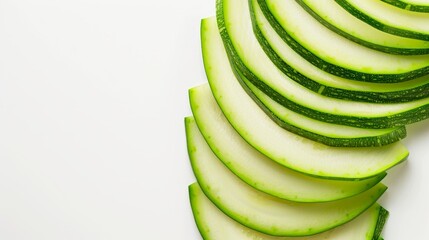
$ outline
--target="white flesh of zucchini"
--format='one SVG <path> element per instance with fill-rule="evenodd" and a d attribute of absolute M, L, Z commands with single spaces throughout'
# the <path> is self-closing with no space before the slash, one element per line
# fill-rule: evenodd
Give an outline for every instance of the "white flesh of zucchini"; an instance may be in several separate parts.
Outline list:
<path fill-rule="evenodd" d="M 306 237 L 277 237 L 264 234 L 243 226 L 227 216 L 221 211 L 206 197 L 197 182 L 189 186 L 189 192 L 192 209 L 196 223 L 201 234 L 205 240 L 373 240 L 373 236 L 376 228 L 380 213 L 380 206 L 375 204 L 361 215 L 350 222 L 329 231 L 315 235 Z"/>
<path fill-rule="evenodd" d="M 336 3 L 333 1 L 307 0 L 303 0 L 303 2 L 324 19 L 341 30 L 366 41 L 385 46 L 400 48 L 413 48 L 422 49 L 429 48 L 429 41 L 407 38 L 386 33 L 380 30 L 376 29 L 356 18 L 349 13 Z"/>
<path fill-rule="evenodd" d="M 320 23 L 309 14 L 294 1 L 276 0 L 266 0 L 267 5 L 282 27 L 297 41 L 309 51 L 328 62 L 344 68 L 366 73 L 377 74 L 397 74 L 406 72 L 429 66 L 429 55 L 406 56 L 389 54 L 370 49 L 340 36 L 336 33 L 328 29 Z M 382 1 L 365 0 L 364 1 L 373 3 L 378 2 L 382 5 Z"/>
<path fill-rule="evenodd" d="M 407 157 L 409 151 L 399 142 L 382 147 L 362 148 L 345 148 L 331 147 L 312 141 L 289 132 L 283 129 L 270 119 L 244 91 L 234 92 L 235 96 L 231 99 L 219 93 L 228 91 L 219 88 L 225 86 L 225 82 L 237 82 L 220 38 L 216 30 L 216 18 L 203 19 L 202 28 L 213 33 L 205 41 L 215 41 L 207 45 L 214 48 L 203 48 L 204 63 L 212 92 L 219 104 L 213 99 L 207 98 L 208 86 L 204 85 L 190 90 L 190 95 L 202 94 L 200 105 L 193 106 L 193 113 L 198 123 L 218 125 L 221 130 L 222 126 L 229 123 L 221 119 L 222 111 L 232 125 L 242 137 L 254 147 L 272 159 L 283 165 L 298 171 L 313 175 L 331 178 L 365 178 L 377 175 L 399 163 Z"/>
<path fill-rule="evenodd" d="M 341 115 L 361 117 L 381 117 L 401 113 L 429 104 L 429 98 L 418 100 L 412 102 L 393 104 L 380 104 L 356 102 L 330 98 L 323 96 L 311 91 L 295 82 L 283 73 L 274 65 L 262 49 L 253 33 L 252 25 L 250 17 L 249 6 L 247 0 L 224 0 L 224 13 L 227 30 L 234 47 L 243 63 L 262 81 L 278 93 L 300 105 L 322 112 L 329 113 L 336 115 Z M 225 61 L 227 57 L 222 54 L 217 60 L 219 65 L 224 64 L 220 62 Z M 216 24 L 216 20 L 212 19 L 212 24 Z"/>
<path fill-rule="evenodd" d="M 316 234 L 333 228 L 348 222 L 356 217 L 374 204 L 377 200 L 385 191 L 387 187 L 380 183 L 368 190 L 352 197 L 334 201 L 319 203 L 300 203 L 282 199 L 266 194 L 248 185 L 231 172 L 224 164 L 215 157 L 211 151 L 203 151 L 194 147 L 190 147 L 189 154 L 192 168 L 198 182 L 206 196 L 219 208 L 229 216 L 244 225 L 261 232 L 272 235 L 281 236 L 304 236 Z"/>
<path fill-rule="evenodd" d="M 256 0 L 252 0 L 256 19 L 259 28 L 267 41 L 274 50 L 282 59 L 282 60 L 302 74 L 313 80 L 318 82 L 323 85 L 344 89 L 359 91 L 387 92 L 404 90 L 405 89 L 410 89 L 429 83 L 429 76 L 426 76 L 404 82 L 394 83 L 376 83 L 351 80 L 334 75 L 324 71 L 313 65 L 297 53 L 287 44 L 283 40 L 276 32 L 265 17 L 260 8 Z M 329 1 L 311 0 L 312 4 L 315 2 L 322 6 L 337 5 L 334 1 Z M 339 22 L 345 21 L 347 24 L 347 18 L 341 17 Z M 429 42 L 425 42 L 427 47 L 429 47 Z M 354 25 L 346 24 L 349 28 Z M 419 40 L 410 40 L 414 42 Z M 347 16 L 351 16 L 347 12 Z M 352 15 L 351 19 L 355 19 Z M 342 9 L 339 5 L 337 7 Z M 356 21 L 360 22 L 357 18 Z M 367 24 L 363 23 L 361 24 L 365 25 Z M 359 29 L 363 29 L 360 26 Z"/>
<path fill-rule="evenodd" d="M 252 147 L 239 136 L 231 126 L 228 126 L 223 129 L 213 128 L 212 125 L 202 126 L 201 133 L 193 117 L 186 117 L 186 125 L 187 141 L 190 154 L 194 154 L 197 151 L 205 155 L 206 161 L 221 161 L 238 177 L 253 187 L 268 194 L 292 201 L 303 202 L 321 202 L 337 200 L 358 194 L 370 188 L 379 182 L 386 174 L 359 181 L 350 181 L 330 180 L 312 177 L 293 171 L 278 164 L 265 156 Z"/>
<path fill-rule="evenodd" d="M 404 9 L 398 8 L 383 2 L 384 1 L 366 0 L 347 0 L 347 2 L 360 11 L 368 15 L 382 23 L 393 27 L 409 31 L 421 33 L 425 34 L 429 34 L 429 14 L 427 13 L 414 12 L 408 11 Z M 427 2 L 426 0 L 426 5 L 428 5 Z"/>

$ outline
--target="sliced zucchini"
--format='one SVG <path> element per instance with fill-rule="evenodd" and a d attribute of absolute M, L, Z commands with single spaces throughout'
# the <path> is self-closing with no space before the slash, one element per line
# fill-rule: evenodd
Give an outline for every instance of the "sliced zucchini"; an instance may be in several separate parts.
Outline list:
<path fill-rule="evenodd" d="M 219 129 L 209 125 L 202 124 L 201 133 L 193 117 L 185 118 L 187 142 L 190 156 L 198 153 L 205 161 L 220 161 L 234 173 L 238 177 L 251 186 L 270 195 L 297 202 L 323 202 L 337 200 L 353 196 L 371 188 L 383 179 L 386 174 L 384 173 L 372 178 L 359 181 L 351 181 L 329 180 L 311 177 L 291 170 L 280 165 L 263 155 L 243 140 L 231 126 L 225 125 L 225 129 Z M 193 156 L 196 161 L 203 160 Z"/>
<path fill-rule="evenodd" d="M 202 86 L 190 90 L 190 97 L 202 99 L 197 101 L 191 101 L 191 107 L 195 117 L 200 126 L 204 124 L 211 124 L 215 126 L 221 124 L 229 124 L 219 117 L 224 112 L 227 119 L 240 135 L 254 147 L 265 155 L 283 165 L 298 171 L 317 176 L 341 179 L 365 178 L 377 175 L 405 159 L 408 154 L 407 149 L 399 142 L 382 147 L 360 148 L 343 148 L 331 147 L 310 140 L 284 130 L 269 118 L 247 94 L 242 91 L 235 92 L 234 98 L 229 98 L 219 93 L 228 92 L 220 89 L 227 82 L 238 82 L 227 59 L 226 53 L 222 48 L 222 42 L 216 31 L 216 20 L 212 18 L 202 20 L 202 30 L 217 34 L 203 34 L 203 54 L 204 64 L 211 89 L 220 106 L 218 106 L 213 98 L 207 98 L 208 86 Z M 214 48 L 209 48 L 205 46 L 219 46 Z M 270 139 L 269 143 L 266 139 Z"/>
<path fill-rule="evenodd" d="M 298 238 L 284 237 L 277 237 L 264 234 L 243 226 L 227 216 L 221 211 L 205 196 L 197 182 L 189 186 L 189 196 L 194 217 L 198 228 L 204 240 L 292 240 L 296 239 L 303 240 L 366 240 L 380 240 L 378 237 L 384 226 L 385 221 L 388 216 L 388 212 L 378 204 L 375 204 L 358 217 L 348 223 L 326 232 L 311 236 Z M 380 232 L 375 230 L 380 228 Z"/>
<path fill-rule="evenodd" d="M 248 185 L 237 177 L 221 162 L 206 156 L 205 152 L 199 151 L 197 148 L 191 147 L 189 156 L 194 174 L 202 190 L 209 199 L 220 209 L 231 218 L 244 225 L 255 230 L 266 234 L 278 236 L 306 236 L 315 234 L 326 231 L 350 221 L 359 215 L 375 203 L 380 196 L 384 193 L 387 187 L 380 183 L 366 191 L 354 196 L 340 200 L 320 203 L 299 203 L 278 198 L 264 193 Z"/>
<path fill-rule="evenodd" d="M 244 75 L 256 86 L 273 99 L 291 110 L 312 118 L 331 123 L 366 128 L 389 128 L 419 121 L 429 117 L 429 98 L 418 100 L 412 102 L 392 104 L 381 104 L 354 102 L 326 97 L 309 90 L 292 80 L 277 68 L 270 60 L 264 52 L 253 34 L 248 2 L 244 0 L 217 0 L 217 13 L 218 26 L 226 48 L 232 61 Z M 219 64 L 216 68 L 220 71 L 229 71 L 230 67 L 222 63 L 226 58 L 222 52 L 223 47 L 219 46 L 215 51 L 221 51 L 221 55 L 213 55 L 216 59 L 209 60 L 214 64 Z M 207 53 L 211 49 L 202 49 Z"/>
<path fill-rule="evenodd" d="M 397 7 L 411 11 L 420 12 L 424 12 L 429 13 L 429 2 L 426 0 L 382 0 L 382 1 Z"/>
<path fill-rule="evenodd" d="M 303 9 L 299 5 L 296 1 L 272 0 L 258 0 L 259 5 L 267 18 L 279 35 L 296 51 L 302 56 L 314 65 L 332 74 L 355 80 L 374 82 L 397 82 L 409 80 L 429 73 L 429 55 L 392 55 L 368 48 L 340 36 L 336 33 L 326 28 Z"/>
<path fill-rule="evenodd" d="M 261 46 L 273 63 L 286 75 L 296 82 L 313 91 L 325 96 L 356 101 L 386 103 L 407 102 L 427 97 L 429 96 L 429 76 L 424 76 L 416 79 L 398 83 L 374 83 L 350 80 L 333 75 L 318 68 L 307 61 L 286 44 L 280 36 L 276 32 L 265 17 L 256 0 L 252 0 L 252 4 L 250 4 L 253 27 L 255 35 Z M 320 7 L 333 5 L 343 11 L 335 2 L 328 1 L 323 3 Z M 359 22 L 360 21 L 351 16 L 351 18 Z M 319 0 L 313 2 L 322 3 Z M 340 19 L 345 19 L 343 15 Z M 420 40 L 410 40 L 414 42 Z M 350 16 L 347 12 L 346 16 Z M 364 22 L 360 24 L 366 25 Z M 427 45 L 429 48 L 429 41 Z"/>
<path fill-rule="evenodd" d="M 385 32 L 396 35 L 411 38 L 429 41 L 429 15 L 426 13 L 414 12 L 398 8 L 382 1 L 366 0 L 334 0 L 351 14 L 370 25 Z"/>
<path fill-rule="evenodd" d="M 273 100 L 256 87 L 241 74 L 237 71 L 239 80 L 246 91 L 268 116 L 280 126 L 289 131 L 310 139 L 330 146 L 343 147 L 366 147 L 387 145 L 406 137 L 406 132 L 405 127 L 386 129 L 368 129 L 351 127 L 347 126 L 328 123 L 312 119 L 292 111 L 286 108 L 282 105 Z M 235 89 L 232 84 L 224 83 L 231 87 L 227 89 L 223 88 L 218 88 L 218 90 L 224 90 L 229 92 L 232 100 L 237 95 L 236 92 L 241 90 L 236 85 Z M 219 93 L 225 97 L 228 93 Z"/>
<path fill-rule="evenodd" d="M 429 41 L 413 39 L 390 34 L 372 27 L 356 18 L 340 6 L 333 1 L 307 0 L 296 0 L 305 10 L 326 27 L 340 35 L 353 41 L 370 48 L 384 52 L 394 54 L 410 55 L 425 54 L 429 54 Z"/>

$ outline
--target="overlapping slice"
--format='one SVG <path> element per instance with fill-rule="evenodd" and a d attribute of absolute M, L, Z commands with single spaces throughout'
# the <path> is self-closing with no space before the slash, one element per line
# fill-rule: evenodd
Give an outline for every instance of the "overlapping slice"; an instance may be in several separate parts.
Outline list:
<path fill-rule="evenodd" d="M 370 25 L 383 31 L 400 36 L 424 40 L 429 42 L 429 18 L 427 13 L 415 12 L 409 11 L 405 9 L 401 9 L 381 1 L 367 0 L 334 0 L 351 14 Z"/>
<path fill-rule="evenodd" d="M 364 192 L 354 196 L 340 200 L 320 203 L 300 203 L 282 199 L 263 193 L 248 185 L 231 172 L 222 162 L 217 159 L 211 151 L 203 151 L 199 148 L 191 145 L 188 149 L 191 165 L 198 182 L 206 196 L 220 209 L 230 217 L 244 225 L 263 233 L 278 236 L 304 236 L 311 235 L 325 231 L 350 221 L 374 204 L 387 188 L 381 183 Z"/>
<path fill-rule="evenodd" d="M 382 1 L 392 5 L 406 10 L 418 12 L 424 12 L 429 13 L 429 2 L 426 0 L 382 0 Z"/>
<path fill-rule="evenodd" d="M 313 65 L 301 56 L 280 37 L 265 17 L 256 0 L 252 0 L 250 5 L 252 21 L 255 35 L 264 51 L 274 64 L 286 75 L 296 82 L 309 89 L 320 94 L 331 97 L 356 101 L 377 102 L 383 103 L 406 102 L 419 99 L 424 98 L 429 96 L 429 76 L 425 76 L 404 82 L 396 83 L 376 83 L 357 81 L 347 79 L 328 73 Z M 317 3 L 311 2 L 313 7 L 319 9 L 329 9 L 331 5 L 336 6 L 345 13 L 344 16 L 340 16 L 338 22 L 345 24 L 351 29 L 353 25 L 349 26 L 348 17 L 367 27 L 367 25 L 349 14 L 334 2 L 332 1 L 323 2 L 319 1 L 313 1 Z M 429 47 L 429 42 L 421 41 L 426 43 L 425 47 Z M 375 34 L 369 31 L 368 35 L 372 36 Z M 409 44 L 411 42 L 404 42 L 403 45 Z M 363 29 L 362 26 L 357 26 L 358 29 Z M 318 8 L 320 4 L 325 8 Z M 389 39 L 386 35 L 383 39 Z M 419 41 L 412 39 L 408 41 Z M 368 26 L 369 29 L 375 29 Z"/>
<path fill-rule="evenodd" d="M 233 62 L 243 74 L 247 78 L 256 86 L 272 98 L 289 109 L 315 119 L 336 124 L 347 125 L 365 128 L 388 128 L 396 126 L 401 126 L 424 119 L 429 117 L 429 99 L 423 99 L 411 102 L 394 104 L 384 104 L 364 103 L 354 102 L 330 98 L 318 94 L 303 87 L 281 72 L 264 53 L 253 33 L 248 4 L 247 0 L 218 0 L 218 4 L 217 17 L 220 31 L 226 47 Z"/>
<path fill-rule="evenodd" d="M 200 99 L 190 103 L 197 103 L 191 106 L 197 122 L 222 127 L 222 124 L 228 124 L 225 120 L 219 117 L 223 112 L 230 123 L 243 138 L 254 147 L 265 155 L 283 165 L 298 171 L 313 175 L 330 178 L 345 179 L 367 178 L 381 173 L 405 159 L 409 153 L 402 144 L 398 142 L 382 147 L 356 148 L 346 148 L 330 147 L 286 131 L 270 119 L 246 93 L 242 91 L 228 92 L 226 88 L 231 84 L 238 84 L 237 80 L 227 59 L 226 53 L 220 48 L 212 49 L 203 47 L 204 64 L 211 89 L 219 105 L 212 99 L 206 97 L 210 91 L 207 84 L 190 90 L 190 96 Z M 202 27 L 204 32 L 207 27 L 217 25 L 214 18 L 203 19 Z M 202 41 L 210 41 L 221 42 L 219 38 L 211 37 Z"/>
<path fill-rule="evenodd" d="M 222 212 L 206 197 L 197 183 L 195 183 L 189 186 L 189 193 L 191 205 L 196 223 L 201 234 L 205 240 L 267 240 L 320 240 L 324 239 L 335 240 L 377 240 L 383 227 L 388 214 L 387 211 L 377 204 L 374 205 L 357 218 L 348 223 L 327 232 L 307 237 L 278 237 L 267 235 L 246 227 L 238 223 L 230 218 Z"/>
<path fill-rule="evenodd" d="M 400 36 L 389 34 L 371 26 L 353 16 L 334 1 L 306 0 L 297 0 L 298 3 L 309 13 L 326 27 L 338 34 L 367 47 L 381 51 L 394 54 L 403 54 L 407 55 L 412 54 L 425 54 L 429 53 L 429 42 L 421 40 L 402 37 Z"/>
<path fill-rule="evenodd" d="M 261 191 L 274 196 L 292 201 L 303 202 L 323 202 L 341 199 L 356 195 L 372 187 L 376 184 L 381 181 L 385 174 L 359 181 L 350 181 L 330 180 L 312 177 L 295 172 L 276 163 L 253 148 L 240 137 L 231 126 L 227 125 L 222 129 L 217 128 L 210 125 L 201 124 L 201 134 L 193 117 L 185 118 L 188 148 L 191 154 L 198 152 L 205 157 L 205 161 L 220 161 L 238 177 L 251 186 Z"/>
<path fill-rule="evenodd" d="M 295 1 L 271 0 L 257 0 L 268 20 L 276 30 L 282 29 L 285 31 L 276 31 L 284 40 L 290 44 L 294 44 L 294 49 L 310 62 L 320 68 L 333 74 L 356 80 L 375 82 L 397 82 L 404 81 L 428 74 L 429 72 L 429 55 L 392 55 L 368 48 L 340 36 L 336 33 L 328 29 L 320 23 L 309 14 Z M 368 0 L 374 2 L 380 2 L 378 1 Z"/>

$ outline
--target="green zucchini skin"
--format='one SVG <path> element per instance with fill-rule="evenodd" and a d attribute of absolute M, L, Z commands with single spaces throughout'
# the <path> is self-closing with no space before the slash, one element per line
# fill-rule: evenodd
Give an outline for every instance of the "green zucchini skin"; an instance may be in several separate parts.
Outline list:
<path fill-rule="evenodd" d="M 412 89 L 406 89 L 401 91 L 383 92 L 359 91 L 338 88 L 330 86 L 324 85 L 302 74 L 289 65 L 278 55 L 265 38 L 256 23 L 255 14 L 253 10 L 253 3 L 249 2 L 254 33 L 261 46 L 267 55 L 278 68 L 286 75 L 296 82 L 309 89 L 322 95 L 329 97 L 354 101 L 378 103 L 394 103 L 407 102 L 424 98 L 429 97 L 429 82 Z M 323 92 L 319 90 L 323 88 Z"/>
<path fill-rule="evenodd" d="M 268 235 L 255 231 L 240 224 L 231 219 L 219 209 L 206 197 L 198 183 L 194 183 L 188 187 L 189 193 L 189 198 L 194 219 L 198 229 L 201 235 L 204 240 L 256 240 L 292 240 L 297 238 L 291 237 L 279 237 Z M 384 208 L 377 204 L 375 204 L 362 215 L 351 222 L 338 227 L 345 230 L 348 237 L 352 237 L 345 240 L 381 240 L 372 229 L 383 229 L 386 216 L 383 212 L 387 212 Z M 316 240 L 325 239 L 340 240 L 344 240 L 344 236 L 337 236 L 336 229 L 319 234 L 300 238 L 302 240 Z M 358 222 L 362 223 L 366 222 L 370 223 L 362 233 L 358 234 L 354 229 L 358 229 L 359 224 Z"/>
<path fill-rule="evenodd" d="M 256 96 L 245 82 L 244 77 L 239 71 L 238 69 L 235 69 L 235 74 L 239 82 L 243 88 L 248 94 L 265 113 L 275 122 L 281 127 L 287 130 L 296 134 L 307 138 L 324 144 L 329 146 L 338 147 L 374 147 L 386 145 L 393 143 L 402 139 L 406 137 L 406 131 L 405 127 L 398 127 L 387 133 L 382 135 L 354 138 L 337 138 L 319 134 L 297 127 L 291 124 L 286 122 L 279 117 L 267 106 Z"/>
<path fill-rule="evenodd" d="M 229 37 L 225 24 L 225 20 L 223 14 L 223 4 L 222 0 L 217 0 L 216 5 L 216 14 L 219 31 L 229 58 L 232 64 L 239 69 L 248 80 L 271 98 L 287 108 L 303 115 L 325 122 L 356 127 L 375 129 L 400 127 L 429 118 L 429 104 L 404 112 L 388 116 L 376 117 L 363 117 L 340 115 L 336 115 L 329 113 L 321 112 L 298 104 L 286 98 L 271 88 L 248 69 L 239 57 Z"/>
<path fill-rule="evenodd" d="M 425 12 L 429 13 L 429 5 L 422 5 L 412 4 L 399 0 L 381 0 L 384 2 L 397 7 L 411 11 L 420 12 Z"/>
<path fill-rule="evenodd" d="M 302 0 L 296 0 L 297 3 L 311 15 L 322 24 L 329 29 L 342 36 L 361 45 L 365 46 L 372 49 L 391 54 L 404 55 L 418 55 L 429 54 L 429 48 L 425 49 L 424 48 L 420 49 L 410 48 L 399 48 L 377 44 L 373 43 L 357 37 L 345 32 L 331 24 L 322 17 L 315 12 Z M 391 0 L 383 0 L 386 1 L 393 1 Z"/>
<path fill-rule="evenodd" d="M 287 44 L 308 61 L 319 68 L 334 75 L 341 76 L 341 77 L 358 81 L 381 83 L 391 83 L 402 82 L 424 76 L 429 74 L 429 66 L 403 73 L 393 74 L 374 74 L 366 73 L 344 68 L 326 61 L 317 56 L 293 39 L 281 25 L 270 11 L 270 10 L 265 0 L 257 0 L 260 7 L 264 14 L 264 15 L 278 34 Z M 337 2 L 342 0 L 336 0 Z"/>
<path fill-rule="evenodd" d="M 429 34 L 426 34 L 402 29 L 387 25 L 362 12 L 357 9 L 346 0 L 335 0 L 336 2 L 351 14 L 355 16 L 357 18 L 378 29 L 388 33 L 400 36 L 405 37 L 429 41 Z"/>

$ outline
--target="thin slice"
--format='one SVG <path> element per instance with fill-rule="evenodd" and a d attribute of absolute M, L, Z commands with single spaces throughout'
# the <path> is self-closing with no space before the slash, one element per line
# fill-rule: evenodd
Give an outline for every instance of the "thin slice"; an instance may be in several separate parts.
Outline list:
<path fill-rule="evenodd" d="M 328 29 L 310 15 L 295 1 L 273 0 L 257 0 L 268 20 L 276 30 L 282 29 L 285 31 L 277 31 L 280 36 L 300 54 L 310 62 L 320 68 L 332 74 L 356 80 L 374 82 L 396 82 L 409 80 L 429 73 L 429 55 L 392 55 L 368 48 L 340 36 L 336 33 Z"/>
<path fill-rule="evenodd" d="M 251 186 L 263 192 L 280 198 L 298 202 L 323 202 L 337 200 L 356 195 L 372 187 L 383 179 L 385 174 L 360 181 L 351 181 L 329 180 L 311 177 L 306 175 L 295 172 L 276 163 L 253 148 L 238 135 L 233 128 L 229 126 L 221 131 L 209 125 L 201 129 L 201 134 L 193 117 L 187 117 L 185 120 L 186 126 L 187 142 L 190 155 L 200 153 L 206 161 L 220 161 L 238 177 Z"/>
<path fill-rule="evenodd" d="M 256 86 L 273 99 L 291 110 L 312 118 L 331 123 L 366 128 L 388 128 L 405 125 L 425 119 L 429 117 L 429 98 L 405 103 L 391 104 L 379 104 L 348 101 L 326 97 L 309 90 L 291 79 L 278 69 L 263 51 L 253 33 L 248 2 L 244 0 L 218 0 L 217 11 L 218 26 L 227 51 L 231 60 L 246 77 Z M 224 67 L 222 63 L 226 58 L 223 54 L 215 56 L 212 62 Z M 216 68 L 222 71 L 228 71 L 229 66 L 222 69 Z M 220 46 L 216 51 L 221 51 L 225 47 Z M 202 49 L 207 52 L 211 49 Z"/>
<path fill-rule="evenodd" d="M 326 72 L 310 63 L 290 47 L 277 33 L 265 17 L 256 0 L 252 0 L 252 4 L 250 4 L 253 27 L 256 37 L 264 51 L 274 64 L 286 75 L 296 82 L 309 89 L 320 94 L 331 97 L 356 101 L 388 103 L 403 102 L 407 102 L 427 97 L 429 96 L 429 76 L 424 76 L 416 79 L 398 83 L 376 83 L 356 81 L 340 77 Z M 348 23 L 346 16 L 358 22 L 362 22 L 349 14 L 334 2 L 328 1 L 325 2 L 315 1 L 323 6 L 327 5 L 327 9 L 331 9 L 330 4 L 347 13 L 340 17 L 342 19 L 341 23 Z M 314 8 L 321 9 L 318 3 Z M 370 31 L 368 35 L 375 35 Z M 366 26 L 365 22 L 360 24 Z M 363 29 L 361 25 L 358 29 Z M 414 39 L 410 41 L 419 41 Z M 426 46 L 429 47 L 429 41 Z M 375 36 L 380 37 L 376 33 Z"/>
<path fill-rule="evenodd" d="M 333 1 L 307 0 L 296 0 L 305 10 L 326 27 L 340 35 L 367 47 L 388 53 L 409 55 L 418 54 L 429 54 L 429 41 L 417 40 L 390 34 L 372 27 L 369 25 L 359 20 Z"/>
<path fill-rule="evenodd" d="M 376 28 L 391 34 L 395 34 L 395 35 L 429 41 L 429 17 L 427 13 L 414 12 L 398 8 L 382 1 L 366 0 L 334 0 L 351 14 L 370 25 Z"/>
<path fill-rule="evenodd" d="M 197 103 L 191 106 L 199 127 L 203 124 L 211 124 L 220 128 L 229 122 L 221 121 L 222 110 L 228 120 L 241 136 L 254 147 L 265 155 L 283 165 L 298 171 L 313 175 L 331 178 L 341 178 L 348 179 L 365 178 L 377 175 L 404 160 L 407 156 L 408 152 L 404 145 L 398 142 L 382 147 L 360 148 L 345 148 L 331 147 L 310 140 L 284 130 L 269 118 L 245 92 L 239 90 L 232 99 L 219 93 L 226 91 L 219 89 L 225 86 L 225 82 L 238 82 L 227 59 L 226 53 L 222 48 L 221 39 L 215 35 L 202 35 L 211 37 L 203 39 L 203 52 L 204 63 L 210 86 L 219 106 L 214 99 L 207 98 L 208 86 L 204 85 L 190 90 L 190 95 L 195 98 L 200 98 L 200 101 L 191 101 Z M 203 31 L 208 31 L 217 25 L 214 18 L 203 19 L 202 26 Z M 204 46 L 220 46 L 220 48 L 205 48 Z"/>
<path fill-rule="evenodd" d="M 273 100 L 250 82 L 243 75 L 237 71 L 237 79 L 242 82 L 242 86 L 253 99 L 270 118 L 283 128 L 294 133 L 329 146 L 344 147 L 366 147 L 387 145 L 406 137 L 406 132 L 405 127 L 385 129 L 368 129 L 351 127 L 347 126 L 328 123 L 309 118 L 290 110 Z M 232 100 L 237 91 L 240 91 L 239 86 L 227 82 L 224 84 L 232 87 L 228 88 L 217 88 L 221 90 L 229 91 L 220 93 L 221 95 L 225 96 L 229 94 Z"/>
<path fill-rule="evenodd" d="M 384 226 L 385 221 L 388 216 L 388 212 L 378 204 L 375 204 L 361 215 L 350 222 L 341 226 L 323 233 L 306 237 L 277 237 L 264 234 L 243 226 L 227 216 L 221 211 L 206 197 L 197 182 L 189 186 L 189 195 L 192 209 L 195 220 L 202 237 L 206 240 L 283 240 L 320 240 L 324 239 L 335 240 L 380 240 L 378 237 Z"/>
<path fill-rule="evenodd" d="M 382 0 L 382 1 L 397 7 L 410 11 L 420 12 L 424 12 L 429 13 L 429 1 L 425 0 Z"/>
<path fill-rule="evenodd" d="M 206 196 L 220 209 L 226 214 L 238 222 L 248 227 L 270 235 L 281 236 L 306 236 L 323 232 L 350 221 L 359 215 L 375 203 L 380 196 L 384 193 L 387 187 L 380 183 L 368 190 L 352 197 L 334 201 L 319 203 L 299 203 L 282 199 L 268 195 L 249 186 L 230 171 L 222 162 L 207 156 L 205 152 L 200 151 L 195 148 L 190 148 L 190 159 L 193 171 L 198 182 Z"/>

